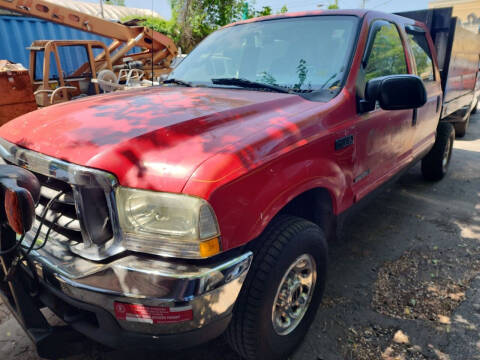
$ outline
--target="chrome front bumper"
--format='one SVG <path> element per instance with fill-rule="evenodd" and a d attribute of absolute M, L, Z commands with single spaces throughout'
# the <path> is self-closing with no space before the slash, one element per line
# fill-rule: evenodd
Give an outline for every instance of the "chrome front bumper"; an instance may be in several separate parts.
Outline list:
<path fill-rule="evenodd" d="M 82 242 L 75 242 L 53 230 L 43 248 L 31 252 L 29 257 L 42 281 L 70 298 L 80 302 L 101 308 L 113 316 L 124 330 L 149 334 L 173 334 L 198 329 L 230 315 L 252 261 L 252 252 L 238 254 L 227 260 L 218 261 L 210 260 L 191 262 L 128 253 L 125 248 L 115 209 L 114 189 L 117 184 L 115 177 L 111 174 L 65 162 L 18 146 L 0 138 L 0 157 L 13 164 L 21 166 L 38 174 L 58 180 L 72 186 L 78 220 L 81 226 L 85 221 L 84 200 L 79 192 L 83 187 L 99 189 L 105 193 L 113 234 L 112 239 L 100 244 L 95 244 L 86 228 L 82 226 Z M 115 309 L 115 302 L 173 309 L 191 308 L 194 319 L 175 322 L 150 324 L 146 322 L 117 319 Z M 39 224 L 37 220 L 34 228 L 26 236 L 25 243 L 29 245 Z M 44 241 L 42 232 L 35 246 L 42 245 Z"/>
<path fill-rule="evenodd" d="M 185 332 L 197 329 L 230 315 L 252 261 L 253 253 L 251 251 L 227 260 L 202 265 L 136 255 L 129 255 L 106 264 L 102 264 L 83 259 L 70 253 L 57 239 L 50 237 L 45 247 L 37 251 L 33 251 L 29 256 L 42 280 L 73 299 L 102 308 L 116 318 L 121 328 L 127 331 L 158 335 Z M 138 321 L 118 319 L 114 306 L 116 302 L 154 307 L 171 308 L 192 308 L 193 319 L 166 323 L 150 323 Z"/>

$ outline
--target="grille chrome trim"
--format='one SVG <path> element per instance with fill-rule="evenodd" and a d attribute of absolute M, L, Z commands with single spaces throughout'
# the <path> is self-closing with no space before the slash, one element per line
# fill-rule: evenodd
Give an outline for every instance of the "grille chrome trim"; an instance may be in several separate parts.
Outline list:
<path fill-rule="evenodd" d="M 78 219 L 74 219 L 62 214 L 58 219 L 56 223 L 61 227 L 62 227 L 68 230 L 79 232 L 81 231 L 79 221 Z M 45 217 L 46 221 L 51 222 L 57 217 L 56 215 L 56 211 L 48 210 Z M 36 212 L 37 216 L 43 212 L 45 207 L 41 204 L 39 204 L 38 203 Z"/>
<path fill-rule="evenodd" d="M 116 210 L 115 193 L 115 188 L 119 185 L 115 176 L 106 172 L 74 164 L 46 155 L 33 151 L 24 148 L 0 138 L 0 157 L 11 163 L 45 176 L 54 178 L 64 182 L 72 186 L 75 200 L 75 206 L 82 233 L 83 243 L 73 244 L 69 247 L 73 253 L 90 260 L 99 261 L 118 254 L 126 250 L 123 244 L 123 235 L 120 228 Z M 94 244 L 87 230 L 82 224 L 84 218 L 83 201 L 79 195 L 78 187 L 96 187 L 102 189 L 105 195 L 113 233 L 113 238 L 101 245 Z"/>
<path fill-rule="evenodd" d="M 45 186 L 42 186 L 40 192 L 41 196 L 46 198 L 51 199 L 58 195 L 59 191 L 50 188 Z M 69 197 L 65 194 L 59 197 L 56 201 L 58 203 L 63 203 L 69 205 L 75 205 L 74 200 Z"/>
<path fill-rule="evenodd" d="M 61 182 L 62 190 L 55 188 L 56 184 L 52 184 L 51 180 L 59 181 L 59 180 L 36 173 L 36 175 L 41 184 L 40 194 L 40 198 L 35 210 L 37 220 L 39 220 L 43 214 L 45 207 L 51 200 L 59 195 L 60 191 L 64 191 L 64 195 L 61 195 L 47 212 L 45 218 L 45 225 L 47 229 L 52 225 L 52 230 L 70 238 L 75 241 L 83 241 L 80 224 L 73 197 L 73 190 L 71 186 L 64 182 Z"/>

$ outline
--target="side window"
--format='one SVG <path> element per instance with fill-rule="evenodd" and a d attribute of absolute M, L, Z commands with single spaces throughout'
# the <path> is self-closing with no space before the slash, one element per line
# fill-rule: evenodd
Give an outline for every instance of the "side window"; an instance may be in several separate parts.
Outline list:
<path fill-rule="evenodd" d="M 374 28 L 375 33 L 373 41 L 369 51 L 368 57 L 366 61 L 365 74 L 366 81 L 369 81 L 370 79 L 382 76 L 400 74 L 407 74 L 407 67 L 403 45 L 396 26 L 390 23 L 385 22 L 379 27 Z"/>
<path fill-rule="evenodd" d="M 406 30 L 409 44 L 412 50 L 415 60 L 417 71 L 417 75 L 425 81 L 435 81 L 434 74 L 432 56 L 430 50 L 424 31 L 420 28 L 414 27 L 407 27 Z"/>

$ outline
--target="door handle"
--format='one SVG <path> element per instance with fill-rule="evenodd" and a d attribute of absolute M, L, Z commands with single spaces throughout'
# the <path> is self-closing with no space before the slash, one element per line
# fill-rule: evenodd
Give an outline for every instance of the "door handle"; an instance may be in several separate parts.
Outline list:
<path fill-rule="evenodd" d="M 437 114 L 440 109 L 440 96 L 437 96 L 436 108 L 436 112 Z"/>
<path fill-rule="evenodd" d="M 412 126 L 415 126 L 417 122 L 417 108 L 415 108 L 414 110 L 413 108 L 412 124 Z"/>

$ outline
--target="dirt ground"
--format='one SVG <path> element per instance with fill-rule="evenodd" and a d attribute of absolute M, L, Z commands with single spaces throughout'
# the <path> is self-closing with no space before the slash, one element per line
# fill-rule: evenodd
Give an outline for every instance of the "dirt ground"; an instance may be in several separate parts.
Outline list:
<path fill-rule="evenodd" d="M 337 360 L 414 359 L 467 360 L 480 359 L 480 118 L 480 114 L 472 117 L 467 137 L 456 140 L 449 175 L 439 183 L 428 183 L 422 179 L 419 166 L 415 166 L 395 185 L 367 206 L 344 231 L 342 238 L 330 247 L 329 279 L 324 300 L 313 325 L 300 348 L 291 358 L 295 360 Z M 175 354 L 150 354 L 106 352 L 93 345 L 85 348 L 86 353 L 69 359 L 130 359 L 134 357 L 148 359 L 183 359 L 200 360 L 214 358 L 231 360 L 238 359 L 221 338 L 205 345 Z M 38 359 L 29 340 L 4 307 L 0 305 L 0 359 Z"/>

